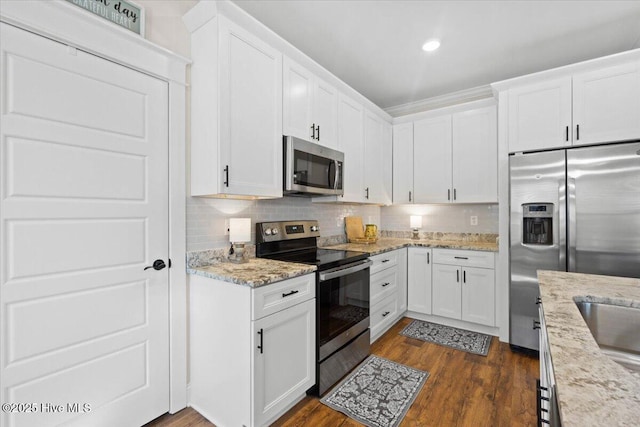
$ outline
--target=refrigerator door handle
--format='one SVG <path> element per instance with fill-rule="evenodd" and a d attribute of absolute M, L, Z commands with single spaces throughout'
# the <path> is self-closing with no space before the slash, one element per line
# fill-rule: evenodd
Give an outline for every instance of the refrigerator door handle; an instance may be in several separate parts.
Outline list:
<path fill-rule="evenodd" d="M 567 266 L 567 262 L 566 258 L 567 254 L 567 235 L 566 231 L 567 225 L 567 205 L 568 201 L 567 196 L 567 184 L 564 178 L 558 181 L 558 224 L 556 229 L 558 230 L 557 237 L 558 235 L 558 271 L 566 271 Z"/>
<path fill-rule="evenodd" d="M 567 271 L 572 272 L 576 272 L 576 259 L 577 237 L 576 199 L 576 179 L 573 177 L 567 176 L 566 187 L 567 185 L 567 196 L 566 200 L 567 206 L 567 216 L 566 220 L 567 228 Z"/>

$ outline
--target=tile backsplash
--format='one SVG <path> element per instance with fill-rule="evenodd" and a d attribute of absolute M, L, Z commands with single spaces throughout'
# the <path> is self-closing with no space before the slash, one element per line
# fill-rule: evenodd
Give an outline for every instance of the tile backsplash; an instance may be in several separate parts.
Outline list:
<path fill-rule="evenodd" d="M 423 215 L 422 232 L 491 233 L 498 233 L 498 205 L 407 205 L 383 207 L 363 205 L 312 203 L 311 199 L 294 197 L 269 200 L 236 200 L 187 197 L 187 252 L 229 247 L 229 239 L 225 232 L 225 220 L 234 217 L 250 217 L 252 221 L 252 242 L 255 242 L 255 223 L 277 220 L 318 219 L 322 238 L 344 235 L 344 216 L 361 216 L 364 223 L 372 223 L 378 225 L 379 230 L 398 231 L 409 231 L 409 215 Z M 470 216 L 478 216 L 478 225 L 474 226 L 470 225 Z"/>
<path fill-rule="evenodd" d="M 412 214 L 422 216 L 422 225 L 421 232 L 476 233 L 498 233 L 498 204 L 453 204 L 449 205 L 404 205 L 381 207 L 381 229 L 391 231 L 410 231 L 409 218 Z M 470 225 L 472 216 L 477 216 L 477 225 Z"/>
<path fill-rule="evenodd" d="M 312 203 L 310 198 L 289 197 L 269 200 L 236 200 L 187 197 L 187 251 L 196 251 L 229 246 L 229 239 L 225 232 L 225 220 L 234 217 L 250 217 L 252 221 L 252 242 L 255 242 L 255 223 L 269 221 L 281 220 L 318 219 L 322 238 L 338 235 L 344 235 L 344 216 L 361 216 L 366 223 L 372 223 L 380 226 L 380 207 L 376 206 L 321 203 Z"/>

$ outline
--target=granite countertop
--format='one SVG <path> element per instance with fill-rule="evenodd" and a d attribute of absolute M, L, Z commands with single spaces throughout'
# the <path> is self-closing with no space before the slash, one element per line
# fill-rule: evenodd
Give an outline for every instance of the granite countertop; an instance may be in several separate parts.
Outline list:
<path fill-rule="evenodd" d="M 576 306 L 575 301 L 590 301 L 640 308 L 640 280 L 636 279 L 538 270 L 539 285 L 555 378 L 561 420 L 564 426 L 599 426 L 604 425 L 627 426 L 638 426 L 640 422 L 640 376 L 623 367 L 601 352 L 589 329 Z"/>
<path fill-rule="evenodd" d="M 210 265 L 190 268 L 187 269 L 187 273 L 252 287 L 257 287 L 280 281 L 315 272 L 317 268 L 315 265 L 310 265 L 272 260 L 263 258 L 248 258 L 248 263 L 237 264 L 225 261 L 221 261 L 215 262 Z"/>
<path fill-rule="evenodd" d="M 347 243 L 328 246 L 324 247 L 328 249 L 335 249 L 348 250 L 362 252 L 367 252 L 374 255 L 406 247 L 424 247 L 450 249 L 457 249 L 468 250 L 498 252 L 498 244 L 494 242 L 474 241 L 448 240 L 429 240 L 423 239 L 417 240 L 402 238 L 380 238 L 376 243 L 368 244 Z"/>
<path fill-rule="evenodd" d="M 215 250 L 189 253 L 187 273 L 252 287 L 257 287 L 306 274 L 316 271 L 317 267 L 310 265 L 272 260 L 263 258 L 248 257 L 248 263 L 236 264 L 224 261 L 225 250 Z M 478 241 L 448 240 L 430 240 L 426 239 L 416 240 L 401 238 L 380 238 L 376 244 L 352 244 L 348 243 L 324 246 L 329 249 L 338 249 L 365 252 L 374 255 L 410 246 L 418 246 L 439 248 L 477 250 L 478 251 L 498 251 L 497 243 Z"/>

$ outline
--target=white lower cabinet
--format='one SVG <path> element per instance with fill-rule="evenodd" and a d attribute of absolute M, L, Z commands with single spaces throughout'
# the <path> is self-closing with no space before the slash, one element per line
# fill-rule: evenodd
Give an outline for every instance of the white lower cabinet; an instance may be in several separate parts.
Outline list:
<path fill-rule="evenodd" d="M 407 306 L 408 310 L 424 314 L 431 314 L 432 310 L 432 250 L 428 248 L 416 247 L 410 247 L 408 250 L 407 273 L 408 277 L 407 294 Z"/>
<path fill-rule="evenodd" d="M 491 326 L 495 326 L 495 273 L 493 269 L 467 267 L 461 269 L 462 275 L 462 303 L 461 318 L 466 321 Z"/>
<path fill-rule="evenodd" d="M 539 308 L 539 351 L 539 359 L 540 377 L 537 389 L 537 396 L 538 402 L 537 406 L 538 414 L 538 425 L 548 425 L 552 427 L 558 427 L 561 425 L 556 391 L 556 386 L 553 366 L 550 353 L 546 324 L 544 318 L 544 311 L 541 301 L 538 306 Z"/>
<path fill-rule="evenodd" d="M 398 255 L 397 267 L 398 273 L 398 283 L 397 287 L 398 305 L 398 311 L 400 316 L 407 310 L 408 298 L 408 248 L 404 248 L 396 251 Z"/>
<path fill-rule="evenodd" d="M 433 258 L 432 311 L 434 315 L 490 326 L 495 326 L 495 255 L 491 252 L 485 252 L 458 250 L 433 249 Z"/>
<path fill-rule="evenodd" d="M 190 277 L 190 405 L 217 426 L 267 426 L 298 402 L 315 383 L 315 347 L 316 323 L 315 273 L 256 288 L 252 288 L 194 275 Z"/>
<path fill-rule="evenodd" d="M 254 426 L 262 426 L 272 422 L 274 416 L 279 416 L 282 409 L 288 409 L 288 404 L 303 393 L 315 383 L 315 298 L 253 322 L 252 335 L 254 341 L 253 370 Z"/>
<path fill-rule="evenodd" d="M 371 335 L 372 338 L 371 343 L 375 340 L 373 337 L 378 337 L 384 333 L 397 319 L 399 314 L 398 309 L 398 300 L 396 295 L 390 295 L 379 303 L 372 307 L 370 315 Z"/>
<path fill-rule="evenodd" d="M 461 296 L 460 267 L 452 265 L 446 265 L 434 264 L 433 269 L 432 300 L 432 314 L 457 319 L 461 319 Z"/>
<path fill-rule="evenodd" d="M 395 323 L 399 316 L 403 314 L 406 309 L 407 291 L 407 258 L 405 248 L 369 257 L 372 261 L 370 281 L 370 322 L 371 342 L 373 342 Z"/>

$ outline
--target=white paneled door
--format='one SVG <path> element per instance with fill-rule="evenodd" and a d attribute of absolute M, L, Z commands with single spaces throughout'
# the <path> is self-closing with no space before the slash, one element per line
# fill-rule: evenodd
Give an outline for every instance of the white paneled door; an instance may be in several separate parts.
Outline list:
<path fill-rule="evenodd" d="M 168 270 L 143 269 L 157 259 L 168 261 L 168 83 L 100 58 L 5 24 L 1 24 L 2 41 L 1 63 L 0 218 L 0 315 L 2 327 L 0 334 L 1 403 L 14 404 L 2 412 L 2 426 L 138 426 L 169 410 Z"/>

